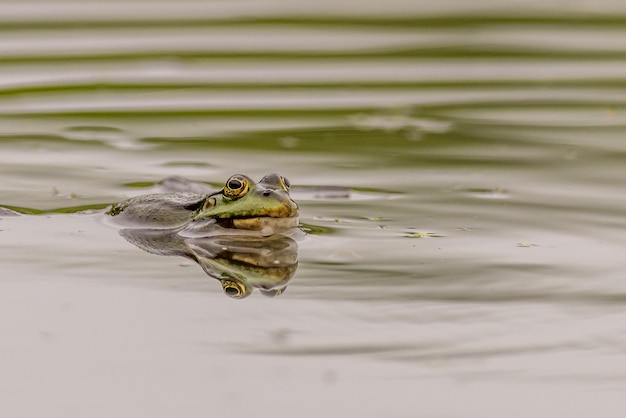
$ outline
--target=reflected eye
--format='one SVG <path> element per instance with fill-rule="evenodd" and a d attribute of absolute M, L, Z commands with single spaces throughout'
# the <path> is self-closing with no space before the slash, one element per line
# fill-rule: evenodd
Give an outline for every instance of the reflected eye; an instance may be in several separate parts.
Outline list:
<path fill-rule="evenodd" d="M 288 179 L 282 176 L 280 176 L 280 184 L 285 191 L 289 191 L 290 187 L 291 187 L 290 183 Z"/>
<path fill-rule="evenodd" d="M 224 190 L 224 195 L 232 199 L 236 199 L 241 197 L 246 194 L 249 188 L 249 183 L 247 179 L 239 175 L 235 175 L 228 179 L 225 185 Z"/>
<path fill-rule="evenodd" d="M 223 280 L 221 281 L 224 293 L 228 296 L 234 298 L 242 298 L 248 295 L 247 294 L 244 284 L 238 282 L 230 280 Z"/>
<path fill-rule="evenodd" d="M 228 296 L 235 297 L 239 296 L 241 293 L 241 289 L 237 288 L 239 287 L 230 286 L 226 286 L 228 287 L 224 287 L 224 291 Z"/>

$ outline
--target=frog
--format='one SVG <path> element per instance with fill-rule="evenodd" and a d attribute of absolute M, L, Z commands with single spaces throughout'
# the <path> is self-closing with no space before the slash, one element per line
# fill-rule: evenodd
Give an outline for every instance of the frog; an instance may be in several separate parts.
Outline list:
<path fill-rule="evenodd" d="M 112 205 L 105 213 L 119 225 L 132 228 L 175 229 L 204 230 L 208 227 L 219 227 L 225 230 L 271 231 L 298 227 L 299 208 L 289 195 L 290 183 L 286 177 L 273 173 L 265 175 L 257 184 L 248 175 L 236 174 L 229 177 L 222 188 L 216 192 L 203 194 L 195 192 L 180 191 L 173 193 L 155 193 L 133 197 L 122 202 Z"/>

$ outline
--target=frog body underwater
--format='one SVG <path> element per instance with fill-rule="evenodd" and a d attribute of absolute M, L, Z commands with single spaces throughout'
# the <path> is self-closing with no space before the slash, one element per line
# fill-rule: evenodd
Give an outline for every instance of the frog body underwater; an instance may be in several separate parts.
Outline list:
<path fill-rule="evenodd" d="M 105 213 L 115 219 L 116 223 L 125 227 L 164 229 L 191 228 L 211 226 L 218 226 L 224 228 L 256 231 L 286 229 L 298 226 L 298 206 L 289 195 L 290 183 L 286 178 L 277 174 L 268 174 L 257 183 L 245 175 L 237 174 L 230 177 L 221 190 L 208 194 L 185 192 L 146 195 L 134 197 L 113 206 Z"/>

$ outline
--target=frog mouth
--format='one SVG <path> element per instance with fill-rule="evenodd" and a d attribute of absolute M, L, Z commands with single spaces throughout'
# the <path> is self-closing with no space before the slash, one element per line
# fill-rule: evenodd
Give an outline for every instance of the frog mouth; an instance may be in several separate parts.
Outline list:
<path fill-rule="evenodd" d="M 285 230 L 297 227 L 299 224 L 299 220 L 297 214 L 290 217 L 279 217 L 281 218 L 263 216 L 259 217 L 239 218 L 222 219 L 217 220 L 217 224 L 225 228 L 231 228 L 247 230 L 273 232 Z"/>

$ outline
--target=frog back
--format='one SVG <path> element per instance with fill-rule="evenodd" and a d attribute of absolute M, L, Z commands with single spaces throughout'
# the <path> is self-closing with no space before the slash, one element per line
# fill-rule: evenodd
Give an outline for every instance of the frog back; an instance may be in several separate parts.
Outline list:
<path fill-rule="evenodd" d="M 191 221 L 197 212 L 202 206 L 206 197 L 205 195 L 190 193 L 171 193 L 169 194 L 151 194 L 134 197 L 120 203 L 113 205 L 106 213 L 115 223 L 121 226 L 130 227 L 164 229 L 181 227 Z"/>

